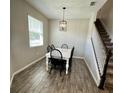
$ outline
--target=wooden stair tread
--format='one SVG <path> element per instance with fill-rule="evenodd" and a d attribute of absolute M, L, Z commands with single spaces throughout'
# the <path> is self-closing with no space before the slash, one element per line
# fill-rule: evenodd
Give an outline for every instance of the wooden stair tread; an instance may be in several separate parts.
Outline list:
<path fill-rule="evenodd" d="M 109 35 L 105 32 L 98 32 L 102 35 Z"/>
<path fill-rule="evenodd" d="M 109 35 L 107 34 L 99 34 L 102 36 L 108 36 L 109 38 Z"/>
<path fill-rule="evenodd" d="M 98 22 L 97 20 L 95 23 L 100 31 L 102 32 L 103 31 L 104 33 L 105 29 L 100 21 Z"/>
<path fill-rule="evenodd" d="M 102 34 L 107 34 L 107 32 L 105 31 L 98 31 Z"/>
<path fill-rule="evenodd" d="M 106 39 L 111 39 L 107 36 L 108 37 L 105 36 L 101 36 L 103 40 Z"/>
<path fill-rule="evenodd" d="M 106 48 L 107 46 L 107 49 L 113 50 L 113 46 L 108 46 L 107 44 Z"/>
<path fill-rule="evenodd" d="M 107 74 L 111 74 L 112 76 L 113 72 L 113 69 L 112 68 L 108 68 L 107 70 Z"/>
<path fill-rule="evenodd" d="M 110 85 L 106 84 L 105 87 L 107 90 L 112 91 L 113 89 L 113 85 Z M 112 93 L 114 92 L 110 92 L 108 93 Z"/>
<path fill-rule="evenodd" d="M 103 38 L 103 41 L 109 41 L 110 43 L 111 39 L 107 38 Z"/>
<path fill-rule="evenodd" d="M 105 30 L 102 26 L 102 24 L 100 24 L 97 22 L 95 22 L 95 26 L 96 25 L 98 30 L 101 32 L 105 32 Z"/>
<path fill-rule="evenodd" d="M 105 86 L 109 88 L 113 88 L 113 78 L 106 78 L 105 85 Z"/>
<path fill-rule="evenodd" d="M 105 44 L 105 45 L 109 46 L 113 46 L 113 43 L 108 42 L 104 42 Z"/>
<path fill-rule="evenodd" d="M 105 84 L 105 88 L 106 88 L 111 91 L 113 90 L 113 78 L 106 78 Z"/>
<path fill-rule="evenodd" d="M 106 45 L 107 49 L 113 50 L 113 45 L 108 45 L 110 44 Z"/>
<path fill-rule="evenodd" d="M 110 69 L 112 70 L 109 70 L 107 69 L 106 77 L 109 78 L 113 78 L 113 68 Z"/>
<path fill-rule="evenodd" d="M 103 42 L 110 43 L 111 43 L 111 40 L 107 39 L 109 40 L 105 39 L 107 40 L 103 40 Z"/>
<path fill-rule="evenodd" d="M 109 36 L 107 35 L 101 35 L 102 38 L 108 38 L 109 40 Z"/>
<path fill-rule="evenodd" d="M 110 84 L 113 84 L 113 78 L 106 78 L 106 82 Z"/>
<path fill-rule="evenodd" d="M 108 67 L 113 68 L 113 64 L 114 63 L 110 62 L 108 63 Z"/>
<path fill-rule="evenodd" d="M 109 62 L 112 62 L 113 64 L 113 56 L 111 56 Z"/>

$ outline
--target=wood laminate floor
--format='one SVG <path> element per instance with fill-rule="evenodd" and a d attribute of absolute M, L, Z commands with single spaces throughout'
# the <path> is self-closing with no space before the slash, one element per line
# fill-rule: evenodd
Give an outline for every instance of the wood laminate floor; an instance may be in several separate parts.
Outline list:
<path fill-rule="evenodd" d="M 10 89 L 11 93 L 110 93 L 106 90 L 102 90 L 98 89 L 94 81 L 93 80 L 91 75 L 84 61 L 80 59 L 73 59 L 72 68 L 72 72 L 67 75 L 63 72 L 61 77 L 59 71 L 55 70 L 52 70 L 52 72 L 50 75 L 45 69 L 45 59 L 42 60 L 31 66 L 15 76 L 14 78 Z"/>

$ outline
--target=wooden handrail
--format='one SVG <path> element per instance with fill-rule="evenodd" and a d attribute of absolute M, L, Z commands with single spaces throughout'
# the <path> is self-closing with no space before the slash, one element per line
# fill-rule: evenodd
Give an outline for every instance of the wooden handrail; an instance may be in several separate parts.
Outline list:
<path fill-rule="evenodd" d="M 101 78 L 101 74 L 99 65 L 96 53 L 95 48 L 92 37 L 91 36 L 91 40 L 92 44 L 95 57 L 97 65 L 98 71 Z"/>

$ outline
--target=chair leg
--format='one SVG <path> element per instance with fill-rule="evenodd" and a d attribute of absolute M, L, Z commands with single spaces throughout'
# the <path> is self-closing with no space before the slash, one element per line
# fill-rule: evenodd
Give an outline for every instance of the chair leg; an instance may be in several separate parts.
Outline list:
<path fill-rule="evenodd" d="M 60 75 L 61 77 L 62 68 L 61 66 L 60 69 Z"/>
<path fill-rule="evenodd" d="M 71 72 L 72 62 L 70 60 L 69 67 L 69 72 Z"/>
<path fill-rule="evenodd" d="M 55 70 L 56 69 L 56 65 L 54 65 Z"/>
<path fill-rule="evenodd" d="M 62 70 L 63 71 L 65 66 L 63 65 L 65 64 L 61 64 L 60 71 L 60 77 L 61 75 Z"/>
<path fill-rule="evenodd" d="M 60 71 L 60 77 L 61 75 L 61 69 Z"/>
<path fill-rule="evenodd" d="M 52 66 L 50 69 L 49 75 L 50 73 L 51 75 L 51 72 L 53 68 Z"/>

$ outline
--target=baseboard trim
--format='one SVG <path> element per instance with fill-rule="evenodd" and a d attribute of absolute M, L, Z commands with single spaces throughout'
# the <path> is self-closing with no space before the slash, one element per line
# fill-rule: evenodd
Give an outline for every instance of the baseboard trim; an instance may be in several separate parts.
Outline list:
<path fill-rule="evenodd" d="M 84 60 L 92 76 L 94 81 L 95 81 L 95 82 L 98 88 L 99 84 L 99 83 L 96 79 L 92 71 L 87 63 L 86 58 L 84 58 Z"/>
<path fill-rule="evenodd" d="M 84 59 L 84 57 L 75 56 L 72 58 L 80 59 Z"/>
<path fill-rule="evenodd" d="M 21 72 L 32 65 L 36 63 L 46 57 L 44 56 L 43 56 L 39 58 L 30 63 L 22 68 L 13 73 L 12 77 L 10 81 L 10 86 L 11 86 L 13 79 L 15 75 Z"/>

